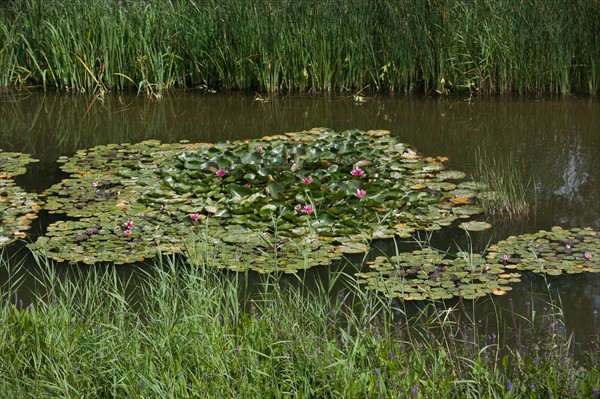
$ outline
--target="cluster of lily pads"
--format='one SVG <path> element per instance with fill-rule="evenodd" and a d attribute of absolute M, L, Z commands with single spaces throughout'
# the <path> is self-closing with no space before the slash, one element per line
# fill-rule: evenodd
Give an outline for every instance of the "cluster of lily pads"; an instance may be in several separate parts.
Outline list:
<path fill-rule="evenodd" d="M 600 272 L 600 233 L 588 228 L 576 228 L 565 230 L 559 227 L 554 227 L 549 231 L 543 230 L 533 234 L 525 234 L 511 237 L 491 246 L 482 254 L 460 252 L 456 254 L 447 254 L 430 248 L 426 248 L 389 257 L 381 256 L 368 263 L 370 271 L 358 273 L 359 282 L 391 298 L 401 298 L 405 300 L 448 299 L 456 296 L 470 299 L 491 294 L 502 295 L 511 289 L 510 283 L 520 282 L 521 273 L 526 271 L 554 275 L 559 275 L 563 273 Z"/>
<path fill-rule="evenodd" d="M 28 193 L 14 183 L 13 177 L 26 173 L 26 164 L 38 161 L 25 154 L 10 152 L 3 152 L 0 148 L 0 248 L 6 245 L 26 236 L 25 231 L 29 229 L 33 220 L 37 218 L 39 207 L 36 195 L 32 193 Z"/>
<path fill-rule="evenodd" d="M 291 272 L 318 264 L 327 264 L 344 253 L 365 252 L 372 238 L 408 237 L 417 230 L 435 230 L 484 211 L 472 202 L 478 192 L 472 183 L 457 183 L 466 176 L 463 172 L 445 170 L 443 157 L 424 157 L 410 146 L 399 142 L 386 131 L 357 131 L 336 132 L 326 128 L 235 142 L 162 144 L 154 140 L 135 144 L 108 145 L 80 151 L 71 158 L 61 158 L 61 168 L 71 176 L 44 192 L 46 211 L 65 214 L 69 218 L 50 225 L 46 234 L 33 244 L 32 248 L 57 261 L 93 263 L 100 262 L 130 263 L 162 253 L 182 252 L 192 261 L 202 261 L 238 270 L 251 269 L 266 272 L 278 270 Z M 487 223 L 461 224 L 466 229 L 488 228 Z M 266 256 L 273 262 L 263 262 Z"/>
<path fill-rule="evenodd" d="M 181 253 L 192 263 L 239 271 L 284 272 L 291 273 L 318 265 L 328 265 L 345 254 L 367 252 L 372 239 L 397 237 L 408 238 L 418 230 L 433 231 L 457 222 L 459 227 L 474 232 L 492 227 L 484 221 L 470 219 L 484 210 L 476 203 L 485 187 L 475 182 L 464 182 L 465 173 L 444 169 L 445 157 L 425 157 L 384 131 L 349 131 L 337 133 L 323 128 L 245 141 L 165 144 L 152 140 L 135 144 L 107 145 L 79 151 L 72 157 L 60 157 L 61 169 L 70 176 L 43 192 L 45 211 L 65 216 L 47 227 L 46 233 L 29 245 L 36 252 L 60 262 L 95 264 L 99 262 L 132 263 L 163 254 Z M 512 237 L 493 245 L 482 254 L 464 253 L 450 254 L 427 248 L 390 257 L 381 256 L 366 264 L 370 270 L 358 273 L 359 282 L 390 297 L 408 300 L 445 299 L 457 296 L 470 299 L 489 294 L 503 295 L 528 271 L 550 274 L 600 272 L 600 234 L 590 229 L 555 229 Z M 14 185 L 13 177 L 25 172 L 25 165 L 35 160 L 26 155 L 0 152 L 0 246 L 21 238 L 40 209 L 38 198 Z"/>
<path fill-rule="evenodd" d="M 486 256 L 486 260 L 500 262 L 507 269 L 516 269 L 548 274 L 556 276 L 564 273 L 573 274 L 584 272 L 600 272 L 600 233 L 590 228 L 573 228 L 569 230 L 556 226 L 549 231 L 543 230 L 535 233 L 512 236 L 489 247 Z"/>

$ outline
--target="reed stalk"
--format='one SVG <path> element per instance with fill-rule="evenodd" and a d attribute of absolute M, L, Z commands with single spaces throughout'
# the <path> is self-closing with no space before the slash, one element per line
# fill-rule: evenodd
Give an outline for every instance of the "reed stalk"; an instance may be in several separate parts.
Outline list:
<path fill-rule="evenodd" d="M 392 0 L 365 1 L 361 0 L 260 1 L 222 0 L 185 1 L 129 0 L 14 0 L 0 4 L 0 85 L 8 87 L 31 85 L 96 93 L 104 87 L 110 90 L 133 88 L 152 96 L 170 88 L 203 86 L 213 89 L 250 89 L 266 92 L 289 91 L 357 91 L 365 88 L 382 92 L 395 91 L 415 93 L 478 93 L 484 95 L 500 93 L 564 94 L 571 93 L 597 94 L 599 90 L 600 28 L 600 4 L 595 0 L 572 0 L 567 5 L 557 0 L 492 1 Z"/>
<path fill-rule="evenodd" d="M 524 168 L 513 159 L 509 157 L 499 158 L 493 158 L 480 150 L 476 153 L 476 164 L 473 179 L 478 182 L 483 183 L 486 188 L 480 195 L 479 199 L 487 215 L 492 216 L 506 216 L 512 218 L 526 217 L 529 213 L 531 207 L 527 198 L 527 194 L 526 185 L 523 179 L 522 172 Z"/>

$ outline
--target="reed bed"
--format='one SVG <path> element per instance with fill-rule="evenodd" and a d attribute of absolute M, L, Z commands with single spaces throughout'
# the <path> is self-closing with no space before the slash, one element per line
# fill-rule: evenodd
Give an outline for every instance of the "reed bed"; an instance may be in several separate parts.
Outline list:
<path fill-rule="evenodd" d="M 182 0 L 13 0 L 0 3 L 0 86 L 33 85 L 101 94 L 108 90 L 134 89 L 155 96 L 172 87 L 201 87 L 211 89 L 252 89 L 266 92 L 287 91 L 309 92 L 358 90 L 428 93 L 468 92 L 484 94 L 507 93 L 580 93 L 597 94 L 600 88 L 600 3 L 595 0 L 574 0 L 567 3 L 557 0 L 490 1 L 436 0 L 310 0 L 306 1 Z"/>
<path fill-rule="evenodd" d="M 472 309 L 460 313 L 458 303 L 450 307 L 439 304 L 408 306 L 385 300 L 365 291 L 340 272 L 309 290 L 305 284 L 293 285 L 281 277 L 266 277 L 251 289 L 246 276 L 190 266 L 172 257 L 140 270 L 136 278 L 122 279 L 114 266 L 70 270 L 68 275 L 45 259 L 38 259 L 36 296 L 23 302 L 22 265 L 4 255 L 0 264 L 7 278 L 0 286 L 0 398 L 78 397 L 129 398 L 307 397 L 314 398 L 548 398 L 597 398 L 600 385 L 597 337 L 590 343 L 592 350 L 579 361 L 574 360 L 572 344 L 564 329 L 562 312 L 553 299 L 547 299 L 545 312 L 533 307 L 522 323 L 507 326 L 497 319 L 495 327 L 481 326 L 481 317 Z M 519 329 L 520 337 L 511 348 L 503 343 L 509 329 Z"/>
<path fill-rule="evenodd" d="M 519 165 L 511 156 L 493 157 L 479 149 L 476 153 L 476 163 L 473 178 L 476 181 L 484 184 L 487 188 L 480 195 L 479 200 L 485 210 L 486 215 L 493 217 L 499 217 L 504 216 L 513 219 L 529 216 L 529 212 L 532 207 L 527 197 L 527 186 L 523 179 L 522 172 L 524 169 L 524 165 Z"/>

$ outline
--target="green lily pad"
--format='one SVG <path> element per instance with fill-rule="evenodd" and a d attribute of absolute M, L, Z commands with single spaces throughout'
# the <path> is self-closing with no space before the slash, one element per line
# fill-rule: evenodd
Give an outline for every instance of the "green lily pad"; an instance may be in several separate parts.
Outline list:
<path fill-rule="evenodd" d="M 445 171 L 440 171 L 437 175 L 438 178 L 442 180 L 463 180 L 466 176 L 466 175 L 463 171 L 443 170 Z"/>
<path fill-rule="evenodd" d="M 344 253 L 367 252 L 370 240 L 397 236 L 408 237 L 416 231 L 434 231 L 477 213 L 480 209 L 470 204 L 477 194 L 476 188 L 447 180 L 461 180 L 464 173 L 444 170 L 445 157 L 424 157 L 412 147 L 381 131 L 357 131 L 335 132 L 328 129 L 313 129 L 247 141 L 226 141 L 214 144 L 200 143 L 163 144 L 152 140 L 134 144 L 112 144 L 79 151 L 74 156 L 61 159 L 61 169 L 71 176 L 43 192 L 47 212 L 69 216 L 69 223 L 50 225 L 51 235 L 30 246 L 57 260 L 88 263 L 108 261 L 128 262 L 166 252 L 183 252 L 193 263 L 205 258 L 191 252 L 202 252 L 189 243 L 202 228 L 208 228 L 208 234 L 231 255 L 221 263 L 235 270 L 296 270 L 301 249 L 296 246 L 305 243 L 304 237 L 313 237 L 317 244 L 307 246 L 334 256 L 322 257 L 330 261 Z M 132 229 L 126 240 L 116 232 L 115 223 L 124 233 L 123 220 L 132 220 L 139 229 Z M 85 238 L 89 223 L 102 226 L 101 233 Z M 270 238 L 278 243 L 273 250 L 256 241 L 256 237 Z M 302 259 L 304 267 L 325 263 Z M 100 237 L 104 251 L 93 249 Z M 360 236 L 360 240 L 351 243 L 346 238 Z"/>
<path fill-rule="evenodd" d="M 585 272 L 600 272 L 600 234 L 589 228 L 565 230 L 554 226 L 551 230 L 511 237 L 489 247 L 488 251 L 483 254 L 475 254 L 464 252 L 450 254 L 430 248 L 425 248 L 391 257 L 379 257 L 368 263 L 370 272 L 358 274 L 361 284 L 386 296 L 412 300 L 424 299 L 437 300 L 457 296 L 467 299 L 474 299 L 487 295 L 502 295 L 511 290 L 511 284 L 519 283 L 523 272 L 542 273 L 555 276 Z M 414 289 L 418 296 L 410 294 Z"/>
<path fill-rule="evenodd" d="M 462 218 L 462 217 L 466 217 L 483 213 L 484 209 L 481 207 L 473 205 L 465 205 L 461 206 L 458 206 L 453 208 L 453 213 L 457 215 Z"/>
<path fill-rule="evenodd" d="M 466 222 L 459 224 L 459 228 L 469 231 L 482 231 L 488 229 L 492 227 L 492 225 L 486 222 L 482 221 L 468 221 L 470 222 Z"/>
<path fill-rule="evenodd" d="M 600 267 L 600 234 L 590 228 L 575 228 L 568 230 L 558 227 L 554 227 L 549 231 L 542 230 L 536 233 L 509 237 L 490 247 L 487 257 L 491 260 L 506 264 L 506 267 L 510 267 L 555 275 L 566 273 L 571 274 L 586 271 L 592 271 Z"/>
<path fill-rule="evenodd" d="M 32 162 L 38 162 L 27 154 L 2 152 L 0 149 L 0 248 L 26 236 L 26 231 L 30 228 L 32 221 L 37 218 L 40 207 L 37 195 L 32 193 L 28 193 L 14 183 L 13 177 L 20 175 L 26 172 L 25 166 Z"/>
<path fill-rule="evenodd" d="M 0 180 L 5 182 L 12 179 L 16 176 L 24 174 L 26 171 L 26 167 L 29 163 L 38 162 L 38 160 L 33 158 L 28 154 L 9 152 L 5 152 L 0 148 Z"/>

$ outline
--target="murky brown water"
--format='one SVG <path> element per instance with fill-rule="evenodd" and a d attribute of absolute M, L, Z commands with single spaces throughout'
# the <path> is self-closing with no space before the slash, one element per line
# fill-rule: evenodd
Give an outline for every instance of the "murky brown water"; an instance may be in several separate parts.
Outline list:
<path fill-rule="evenodd" d="M 524 180 L 529 183 L 529 199 L 536 207 L 528 218 L 516 221 L 497 221 L 491 233 L 471 236 L 475 249 L 511 235 L 535 231 L 557 225 L 567 228 L 589 226 L 600 230 L 600 102 L 588 99 L 560 99 L 554 100 L 502 99 L 467 101 L 459 99 L 429 99 L 398 97 L 376 97 L 357 105 L 351 97 L 316 97 L 276 96 L 265 102 L 255 100 L 252 94 L 206 94 L 188 91 L 168 94 L 160 101 L 125 94 L 109 96 L 100 102 L 83 95 L 47 94 L 36 92 L 0 93 L 0 146 L 3 150 L 29 153 L 40 160 L 18 183 L 30 190 L 41 191 L 61 178 L 56 160 L 61 155 L 71 155 L 77 150 L 102 144 L 132 142 L 150 139 L 172 142 L 183 140 L 202 142 L 251 138 L 324 126 L 337 130 L 356 129 L 386 129 L 428 155 L 445 155 L 450 158 L 449 167 L 470 173 L 473 169 L 477 149 L 499 157 L 511 155 L 515 161 L 525 165 Z M 515 287 L 508 298 L 499 299 L 500 304 L 524 307 L 533 293 L 557 287 L 561 297 L 568 327 L 582 340 L 595 333 L 592 312 L 600 312 L 600 275 L 592 274 L 545 279 L 532 278 Z M 447 229 L 434 238 L 439 245 L 468 245 L 463 233 Z M 393 251 L 393 244 L 383 242 L 377 247 Z"/>

